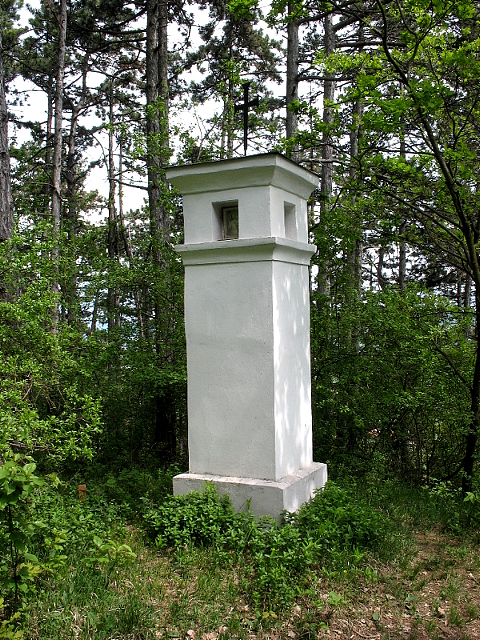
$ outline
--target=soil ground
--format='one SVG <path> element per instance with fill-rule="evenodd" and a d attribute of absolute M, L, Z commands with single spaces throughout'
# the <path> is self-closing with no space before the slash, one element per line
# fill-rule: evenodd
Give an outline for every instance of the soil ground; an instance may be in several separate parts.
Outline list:
<path fill-rule="evenodd" d="M 359 572 L 357 577 L 341 581 L 320 577 L 316 578 L 309 595 L 299 599 L 285 617 L 269 612 L 265 612 L 265 624 L 253 631 L 255 614 L 244 603 L 234 602 L 229 608 L 230 620 L 214 629 L 199 628 L 194 622 L 188 630 L 176 629 L 168 624 L 168 614 L 157 627 L 156 638 L 178 637 L 193 640 L 227 640 L 231 638 L 245 638 L 249 640 L 311 640 L 319 638 L 361 640 L 415 640 L 480 639 L 480 560 L 478 546 L 452 538 L 433 532 L 412 534 L 412 542 L 408 557 L 394 564 L 372 566 L 365 572 Z M 202 605 L 196 603 L 197 588 L 191 583 L 189 600 L 193 609 Z M 182 586 L 175 578 L 171 584 L 170 598 Z M 231 621 L 234 617 L 238 630 L 233 631 Z"/>

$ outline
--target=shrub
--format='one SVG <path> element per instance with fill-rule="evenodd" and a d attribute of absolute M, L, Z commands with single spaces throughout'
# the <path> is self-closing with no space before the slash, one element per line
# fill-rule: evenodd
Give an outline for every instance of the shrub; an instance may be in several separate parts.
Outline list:
<path fill-rule="evenodd" d="M 225 542 L 224 536 L 230 531 L 235 528 L 239 518 L 234 512 L 227 496 L 220 498 L 212 485 L 206 485 L 205 491 L 192 492 L 186 495 L 168 496 L 164 503 L 157 508 L 148 510 L 144 517 L 148 530 L 155 538 L 156 545 L 160 547 L 176 547 L 184 545 L 205 546 L 224 546 Z"/>
<path fill-rule="evenodd" d="M 297 514 L 286 514 L 284 524 L 280 527 L 271 519 L 263 518 L 256 522 L 251 513 L 234 513 L 228 497 L 220 498 L 212 485 L 207 485 L 204 492 L 194 492 L 181 496 L 171 496 L 157 509 L 150 509 L 145 516 L 145 524 L 159 547 L 214 547 L 219 551 L 232 551 L 241 564 L 244 576 L 244 588 L 257 607 L 266 606 L 271 609 L 288 604 L 302 590 L 302 581 L 311 566 L 355 565 L 362 556 L 359 549 L 373 549 L 385 533 L 386 525 L 382 515 L 360 501 L 352 493 L 329 482 L 323 491 L 319 492 L 311 502 L 303 506 Z"/>
<path fill-rule="evenodd" d="M 329 481 L 323 491 L 317 492 L 314 499 L 310 502 L 302 506 L 298 513 L 291 515 L 286 519 L 299 530 L 303 539 L 309 539 L 315 542 L 318 548 L 319 557 L 325 561 L 334 559 L 335 555 L 345 550 L 362 549 L 373 549 L 384 536 L 386 528 L 386 521 L 384 516 L 354 495 L 352 491 L 340 487 Z"/>

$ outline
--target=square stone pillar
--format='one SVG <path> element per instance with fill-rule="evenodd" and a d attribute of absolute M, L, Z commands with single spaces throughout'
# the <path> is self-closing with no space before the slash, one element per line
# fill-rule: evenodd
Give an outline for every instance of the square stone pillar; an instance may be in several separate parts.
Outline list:
<path fill-rule="evenodd" d="M 279 520 L 283 510 L 295 511 L 326 483 L 327 465 L 313 462 L 312 447 L 309 294 L 309 262 L 316 248 L 308 243 L 307 198 L 318 183 L 317 177 L 278 153 L 210 163 L 173 167 L 167 170 L 167 179 L 182 193 L 185 224 L 185 244 L 177 247 L 185 266 L 185 318 L 187 346 L 189 471 L 174 478 L 174 492 L 178 494 L 202 488 L 206 481 L 213 482 L 220 493 L 228 493 L 236 510 L 249 506 L 256 515 L 270 515 Z"/>

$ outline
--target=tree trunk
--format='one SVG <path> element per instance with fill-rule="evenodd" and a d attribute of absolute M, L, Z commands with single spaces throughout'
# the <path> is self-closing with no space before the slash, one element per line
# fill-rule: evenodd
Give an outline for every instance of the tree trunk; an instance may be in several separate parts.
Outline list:
<path fill-rule="evenodd" d="M 10 160 L 9 151 L 8 128 L 8 115 L 5 94 L 4 78 L 2 54 L 2 36 L 0 27 L 0 242 L 10 239 L 13 234 L 14 223 L 13 210 L 13 203 L 11 187 Z M 2 284 L 0 282 L 0 289 Z"/>
<path fill-rule="evenodd" d="M 406 269 L 406 244 L 402 237 L 406 229 L 406 223 L 405 219 L 402 219 L 399 229 L 399 234 L 400 238 L 399 245 L 399 265 L 398 282 L 401 293 L 403 292 L 405 287 Z M 406 149 L 404 131 L 402 130 L 400 134 L 400 157 L 404 159 L 406 158 Z"/>
<path fill-rule="evenodd" d="M 65 284 L 64 299 L 64 305 L 67 311 L 67 319 L 70 326 L 76 323 L 77 300 L 76 249 L 76 236 L 78 220 L 77 210 L 78 206 L 77 201 L 78 185 L 76 137 L 79 117 L 85 103 L 87 92 L 87 79 L 89 56 L 86 55 L 83 63 L 82 76 L 82 90 L 81 95 L 77 103 L 72 105 L 72 110 L 68 143 L 65 174 L 67 197 L 67 206 L 64 212 L 64 220 L 68 236 L 69 258 L 68 268 L 71 272 Z"/>
<path fill-rule="evenodd" d="M 110 79 L 109 109 L 109 153 L 108 172 L 109 188 L 108 211 L 108 223 L 107 246 L 112 269 L 118 256 L 118 238 L 117 219 L 115 205 L 116 188 L 115 175 L 114 152 L 114 135 L 113 128 L 114 124 L 113 101 L 113 92 L 114 80 Z M 110 274 L 108 287 L 107 300 L 108 335 L 112 336 L 114 328 L 118 323 L 118 301 L 116 287 L 112 283 Z"/>
<path fill-rule="evenodd" d="M 222 161 L 225 157 L 226 142 L 227 122 L 227 113 L 228 97 L 227 99 L 224 93 L 223 100 L 223 110 L 221 122 L 221 130 L 220 153 L 220 158 Z"/>
<path fill-rule="evenodd" d="M 320 218 L 320 224 L 325 225 L 327 216 L 330 206 L 330 198 L 332 193 L 333 161 L 333 154 L 332 135 L 330 129 L 333 123 L 333 109 L 331 104 L 334 100 L 335 84 L 333 74 L 325 74 L 324 87 L 323 121 L 325 128 L 322 138 L 322 158 L 321 181 Z M 325 55 L 330 55 L 334 53 L 335 47 L 335 35 L 331 13 L 325 17 L 324 24 L 325 31 L 324 38 Z M 328 295 L 330 290 L 329 267 L 328 263 L 324 260 L 319 266 L 318 282 L 319 286 L 319 292 L 324 295 Z"/>
<path fill-rule="evenodd" d="M 358 97 L 353 104 L 352 115 L 352 125 L 350 135 L 350 161 L 351 201 L 353 213 L 352 226 L 353 237 L 347 257 L 349 281 L 345 303 L 348 308 L 357 304 L 361 294 L 362 284 L 363 238 L 363 218 L 356 208 L 358 171 L 356 160 L 359 152 L 360 128 L 361 119 L 363 114 L 363 101 Z M 357 319 L 351 325 L 350 341 L 356 353 L 360 352 L 360 328 Z"/>
<path fill-rule="evenodd" d="M 472 280 L 471 276 L 467 273 L 465 276 L 464 300 L 463 303 L 465 308 L 469 308 L 471 305 L 471 292 Z"/>
<path fill-rule="evenodd" d="M 363 240 L 362 239 L 363 221 L 359 215 L 353 222 L 352 226 L 355 236 L 354 241 L 348 255 L 348 260 L 350 271 L 350 275 L 352 292 L 357 296 L 360 292 L 362 285 Z M 350 170 L 350 179 L 352 183 L 352 193 L 351 202 L 354 207 L 357 198 L 356 193 L 357 166 L 355 160 L 358 156 L 360 132 L 360 124 L 363 113 L 363 103 L 361 99 L 356 99 L 352 111 L 352 126 L 350 134 L 350 155 L 351 159 Z"/>
<path fill-rule="evenodd" d="M 289 140 L 295 137 L 297 132 L 298 126 L 296 108 L 291 105 L 298 100 L 298 72 L 299 66 L 298 62 L 299 44 L 299 25 L 297 21 L 292 18 L 293 13 L 291 3 L 289 3 L 288 11 L 289 19 L 287 30 L 287 61 L 286 84 L 286 138 Z M 298 147 L 296 144 L 293 149 L 288 149 L 287 154 L 293 161 L 298 162 Z"/>
<path fill-rule="evenodd" d="M 322 168 L 321 183 L 322 207 L 327 208 L 329 199 L 332 192 L 332 184 L 333 168 L 332 164 L 333 154 L 332 137 L 330 129 L 333 123 L 333 110 L 332 103 L 334 99 L 335 83 L 333 74 L 325 74 L 324 89 L 323 122 L 326 128 L 323 134 L 322 141 Z M 330 14 L 325 17 L 325 32 L 324 39 L 325 55 L 333 55 L 335 48 L 335 34 L 332 21 L 332 15 Z"/>
<path fill-rule="evenodd" d="M 473 487 L 473 478 L 474 466 L 476 458 L 476 446 L 478 435 L 478 429 L 480 421 L 480 413 L 479 409 L 480 403 L 480 340 L 477 334 L 476 345 L 476 355 L 473 379 L 471 391 L 471 411 L 472 417 L 469 430 L 466 437 L 465 450 L 465 454 L 462 463 L 463 474 L 462 481 L 462 489 L 464 493 L 471 492 Z M 475 309 L 477 333 L 480 325 L 480 295 L 476 287 L 475 296 Z"/>
<path fill-rule="evenodd" d="M 383 270 L 385 250 L 384 246 L 380 246 L 378 252 L 377 275 L 377 281 L 379 288 L 383 290 L 384 286 L 385 288 L 386 280 L 383 274 Z"/>
<path fill-rule="evenodd" d="M 227 158 L 233 158 L 234 142 L 234 86 L 233 81 L 230 77 L 228 80 L 228 98 L 226 108 L 227 108 L 226 117 L 227 149 Z"/>
<path fill-rule="evenodd" d="M 147 0 L 147 49 L 146 64 L 147 86 L 147 151 L 148 193 L 151 229 L 155 262 L 160 265 L 160 243 L 169 229 L 169 222 L 166 210 L 161 198 L 162 184 L 166 185 L 164 168 L 168 161 L 169 134 L 168 129 L 168 108 L 169 104 L 168 79 L 167 26 L 168 21 L 167 4 L 156 0 Z"/>
<path fill-rule="evenodd" d="M 52 175 L 52 160 L 53 136 L 52 132 L 54 115 L 54 96 L 53 81 L 50 81 L 48 86 L 47 103 L 46 141 L 45 158 L 45 173 L 48 177 Z M 49 209 L 51 205 L 51 200 L 52 188 L 51 181 L 45 181 L 44 196 L 45 211 Z"/>
<path fill-rule="evenodd" d="M 398 281 L 399 287 L 401 292 L 403 292 L 405 287 L 406 271 L 406 257 L 407 253 L 406 248 L 406 244 L 404 240 L 400 239 L 399 247 L 399 274 Z M 406 222 L 403 220 L 400 225 L 399 230 L 400 238 L 406 229 Z"/>
<path fill-rule="evenodd" d="M 120 139 L 119 160 L 119 215 L 120 231 L 122 235 L 125 251 L 132 267 L 134 264 L 134 257 L 130 235 L 126 226 L 124 217 L 123 198 L 123 133 Z M 141 339 L 144 340 L 144 327 L 141 303 L 138 287 L 134 284 L 133 290 L 139 327 L 139 334 Z"/>
<path fill-rule="evenodd" d="M 67 15 L 66 0 L 61 0 L 58 18 L 59 24 L 58 59 L 58 64 L 55 93 L 54 147 L 52 173 L 52 210 L 53 242 L 52 257 L 55 273 L 52 289 L 57 296 L 60 290 L 59 281 L 59 254 L 61 211 L 61 174 L 62 140 L 63 98 L 66 41 Z M 54 307 L 52 322 L 52 331 L 56 333 L 58 326 L 58 317 L 59 309 L 57 300 Z"/>
<path fill-rule="evenodd" d="M 146 64 L 147 86 L 147 158 L 150 228 L 154 266 L 159 273 L 163 268 L 162 251 L 162 243 L 168 239 L 169 225 L 168 212 L 162 197 L 162 189 L 165 193 L 167 188 L 164 168 L 168 162 L 169 154 L 168 111 L 169 106 L 167 29 L 168 23 L 167 1 L 147 0 L 147 45 Z M 154 444 L 162 445 L 168 457 L 174 457 L 176 447 L 174 422 L 168 418 L 172 409 L 165 406 L 165 395 L 158 388 L 155 392 L 155 421 Z M 155 348 L 158 366 L 162 366 L 165 348 L 162 327 L 162 298 L 154 286 L 153 301 L 155 333 Z"/>

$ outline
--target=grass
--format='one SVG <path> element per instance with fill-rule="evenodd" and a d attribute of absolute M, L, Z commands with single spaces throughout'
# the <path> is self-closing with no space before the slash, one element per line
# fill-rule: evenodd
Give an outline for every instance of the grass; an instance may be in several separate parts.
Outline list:
<path fill-rule="evenodd" d="M 133 500 L 122 506 L 91 491 L 86 503 L 80 503 L 73 487 L 66 486 L 60 494 L 50 493 L 37 507 L 49 515 L 48 528 L 41 534 L 52 540 L 52 529 L 65 531 L 55 570 L 45 570 L 37 579 L 35 596 L 27 598 L 21 617 L 24 638 L 47 640 L 80 639 L 135 639 L 246 640 L 332 638 L 380 639 L 395 638 L 473 638 L 480 635 L 480 563 L 475 528 L 455 535 L 460 520 L 457 505 L 437 496 L 399 485 L 349 486 L 348 490 L 334 486 L 280 530 L 267 521 L 257 525 L 251 520 L 239 519 L 220 501 L 203 496 L 184 503 L 163 501 L 164 511 L 150 500 L 137 502 L 137 518 Z M 40 561 L 48 568 L 54 545 L 52 541 Z M 109 548 L 102 553 L 98 540 Z M 431 504 L 439 501 L 438 512 Z M 156 523 L 154 513 L 162 516 Z"/>

